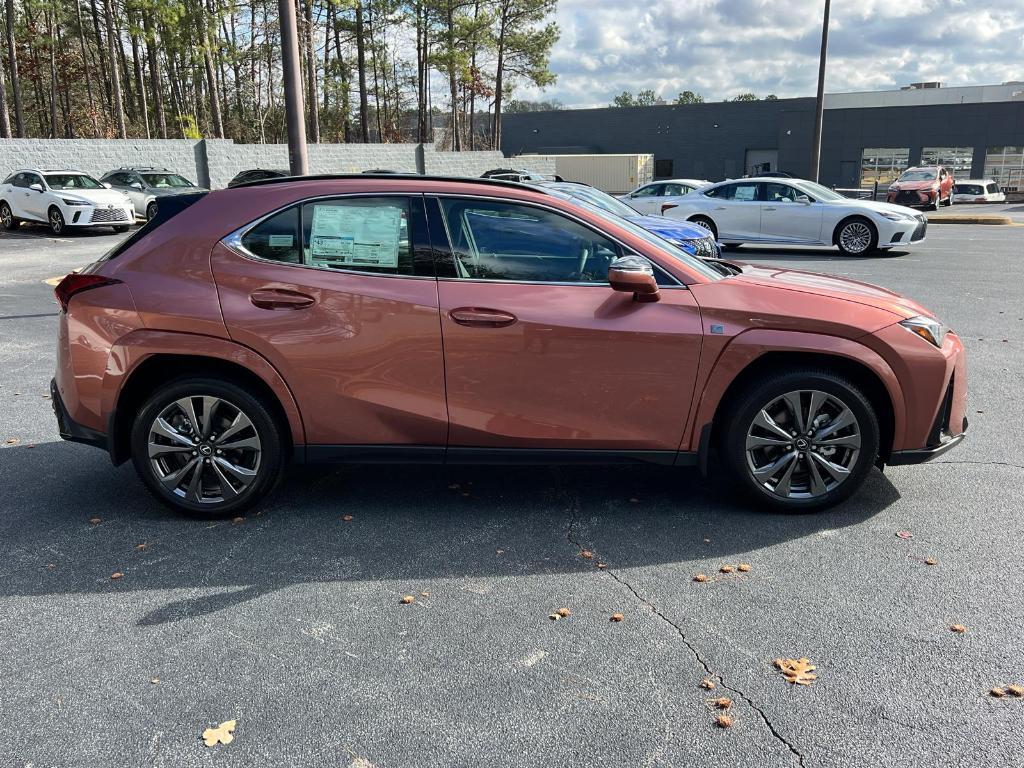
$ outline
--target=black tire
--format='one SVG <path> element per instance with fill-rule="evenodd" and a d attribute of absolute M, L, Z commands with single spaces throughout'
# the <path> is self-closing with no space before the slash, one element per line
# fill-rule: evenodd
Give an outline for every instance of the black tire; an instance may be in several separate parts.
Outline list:
<path fill-rule="evenodd" d="M 129 230 L 129 226 L 125 225 L 120 226 L 114 226 L 113 229 L 115 233 L 124 233 Z"/>
<path fill-rule="evenodd" d="M 859 216 L 855 216 L 844 220 L 837 226 L 834 235 L 834 241 L 844 255 L 851 256 L 861 256 L 869 254 L 876 250 L 878 242 L 878 233 L 873 223 L 868 219 Z M 863 227 L 866 231 L 866 245 L 861 249 L 850 247 L 849 243 L 844 241 L 844 234 L 856 227 Z M 859 228 L 857 232 L 863 232 Z M 863 238 L 858 238 L 859 242 Z"/>
<path fill-rule="evenodd" d="M 717 240 L 718 236 L 717 228 L 713 220 L 708 217 L 700 215 L 690 217 L 689 221 L 710 231 L 713 237 Z"/>
<path fill-rule="evenodd" d="M 284 432 L 265 401 L 230 381 L 200 376 L 178 377 L 161 387 L 145 403 L 135 417 L 131 432 L 131 454 L 137 473 L 152 494 L 163 503 L 178 512 L 205 520 L 235 515 L 259 502 L 271 492 L 280 480 L 286 464 Z M 214 397 L 223 403 L 212 409 L 214 422 L 207 434 L 200 439 L 193 439 L 186 431 L 179 432 L 185 412 L 174 405 L 176 401 L 192 398 L 194 420 L 206 420 L 206 414 L 201 414 L 205 403 L 197 398 Z M 175 427 L 177 437 L 173 441 L 160 436 L 161 445 L 173 446 L 191 441 L 196 444 L 196 452 L 188 449 L 170 451 L 153 459 L 150 458 L 150 431 L 159 416 L 165 414 L 165 421 Z M 227 443 L 220 444 L 224 455 L 218 449 L 216 430 L 222 428 L 222 435 L 229 435 L 227 427 L 235 412 L 243 414 L 250 424 L 235 435 L 235 440 L 250 442 L 254 434 L 258 442 L 258 448 L 230 449 Z M 247 484 L 221 467 L 232 466 L 236 470 L 255 473 Z M 201 468 L 198 493 L 192 494 L 195 467 Z M 173 482 L 177 470 L 183 470 L 175 486 L 165 486 L 161 480 L 161 471 L 166 481 Z M 180 414 L 167 422 L 168 409 L 173 409 Z M 230 474 L 229 492 L 225 493 L 224 478 Z M 217 488 L 218 496 L 206 493 L 212 486 Z M 207 501 L 194 501 L 186 496 L 193 495 Z M 193 470 L 185 470 L 187 464 L 193 464 Z"/>
<path fill-rule="evenodd" d="M 797 513 L 821 510 L 845 500 L 861 486 L 877 459 L 880 433 L 877 417 L 871 403 L 856 384 L 845 378 L 821 369 L 808 368 L 760 377 L 737 394 L 721 430 L 718 448 L 732 487 L 739 488 L 750 498 L 774 510 Z M 754 419 L 778 402 L 782 396 L 795 391 L 824 393 L 828 398 L 819 412 L 826 415 L 828 408 L 838 412 L 838 405 L 845 406 L 857 420 L 855 425 L 836 431 L 859 435 L 860 447 L 856 453 L 843 448 L 823 448 L 819 445 L 809 446 L 802 452 L 797 443 L 803 435 L 797 434 L 789 445 L 752 449 L 764 464 L 756 465 L 747 448 L 748 432 L 754 432 Z M 783 470 L 790 465 L 782 457 L 797 454 L 790 478 L 792 496 L 785 497 L 776 491 L 785 478 L 777 472 L 762 482 L 753 477 L 754 467 L 767 468 L 774 460 Z M 823 463 L 815 460 L 812 451 L 822 458 L 843 466 L 845 457 L 849 474 L 840 481 L 821 468 Z M 824 494 L 812 495 L 810 468 L 805 462 L 812 464 L 818 477 L 827 477 Z M 758 426 L 756 436 L 774 434 Z M 806 414 L 811 401 L 808 393 L 800 402 L 807 404 Z M 824 421 L 819 428 L 827 428 L 830 421 Z M 785 428 L 795 425 L 776 422 Z M 767 486 L 775 482 L 775 490 Z"/>
<path fill-rule="evenodd" d="M 6 201 L 0 203 L 0 225 L 6 230 L 16 230 L 20 225 L 20 220 L 14 217 L 11 209 Z"/>
<path fill-rule="evenodd" d="M 48 211 L 47 218 L 50 231 L 55 235 L 59 235 L 63 233 L 66 225 L 63 215 L 57 206 L 51 206 Z"/>
<path fill-rule="evenodd" d="M 154 201 L 148 204 L 146 208 L 146 220 L 149 221 L 153 219 L 156 215 L 157 211 L 157 203 Z"/>

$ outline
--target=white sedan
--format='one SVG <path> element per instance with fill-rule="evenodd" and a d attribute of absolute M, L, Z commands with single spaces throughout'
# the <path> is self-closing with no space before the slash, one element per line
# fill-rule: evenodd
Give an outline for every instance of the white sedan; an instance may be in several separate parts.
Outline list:
<path fill-rule="evenodd" d="M 659 215 L 661 203 L 664 198 L 684 195 L 709 184 L 709 181 L 693 179 L 669 179 L 643 185 L 625 195 L 621 195 L 619 199 L 625 202 L 641 214 L 650 215 Z"/>
<path fill-rule="evenodd" d="M 927 221 L 925 216 L 907 207 L 869 200 L 847 198 L 823 186 L 806 180 L 767 177 L 721 182 L 680 197 L 663 200 L 661 213 L 669 217 L 693 222 L 706 227 L 728 248 L 735 248 L 744 243 L 837 246 L 846 255 L 861 255 L 921 241 L 926 235 Z"/>
<path fill-rule="evenodd" d="M 79 228 L 102 226 L 113 227 L 116 232 L 126 231 L 136 218 L 132 202 L 124 193 L 112 190 L 88 174 L 76 171 L 24 169 L 11 174 L 0 186 L 0 222 L 6 230 L 16 229 L 22 221 L 46 223 L 54 234 L 62 234 L 68 227 Z"/>

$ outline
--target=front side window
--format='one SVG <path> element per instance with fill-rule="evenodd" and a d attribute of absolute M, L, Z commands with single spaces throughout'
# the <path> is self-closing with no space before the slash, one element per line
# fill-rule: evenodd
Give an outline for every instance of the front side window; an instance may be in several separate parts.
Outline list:
<path fill-rule="evenodd" d="M 633 194 L 636 197 L 643 197 L 660 196 L 663 194 L 664 186 L 663 184 L 653 184 L 642 188 Z"/>
<path fill-rule="evenodd" d="M 171 173 L 143 173 L 141 176 L 143 181 L 147 186 L 157 188 L 189 188 L 194 186 L 192 183 L 180 175 Z"/>
<path fill-rule="evenodd" d="M 17 173 L 11 182 L 13 186 L 20 188 L 28 188 L 30 184 L 29 179 L 29 175 L 25 173 Z"/>
<path fill-rule="evenodd" d="M 785 203 L 794 202 L 798 194 L 803 194 L 787 184 L 771 183 L 766 183 L 765 188 L 765 198 L 767 202 L 774 203 Z"/>
<path fill-rule="evenodd" d="M 620 253 L 618 246 L 612 241 L 587 227 L 551 211 L 517 204 L 451 198 L 440 201 L 458 276 L 462 278 L 522 282 L 573 283 L 606 283 L 609 265 Z"/>
<path fill-rule="evenodd" d="M 91 177 L 84 174 L 46 174 L 45 177 L 47 184 L 52 190 L 101 189 L 103 185 Z"/>

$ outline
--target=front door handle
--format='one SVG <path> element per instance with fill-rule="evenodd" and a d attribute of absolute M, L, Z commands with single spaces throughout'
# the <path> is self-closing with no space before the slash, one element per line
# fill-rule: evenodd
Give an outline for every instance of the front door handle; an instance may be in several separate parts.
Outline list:
<path fill-rule="evenodd" d="M 250 294 L 250 300 L 253 305 L 260 308 L 272 310 L 290 310 L 306 308 L 315 304 L 315 298 L 299 292 L 282 289 L 257 289 Z"/>
<path fill-rule="evenodd" d="M 487 327 L 496 328 L 508 326 L 516 322 L 517 318 L 513 315 L 505 311 L 484 308 L 464 307 L 451 310 L 448 315 L 456 324 L 472 327 Z"/>
<path fill-rule="evenodd" d="M 762 210 L 767 211 L 775 211 L 777 207 L 771 206 L 766 206 L 762 208 Z"/>

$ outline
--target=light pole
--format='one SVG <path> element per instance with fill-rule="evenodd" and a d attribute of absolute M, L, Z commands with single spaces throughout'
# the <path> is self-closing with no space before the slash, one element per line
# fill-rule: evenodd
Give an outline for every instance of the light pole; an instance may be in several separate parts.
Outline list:
<path fill-rule="evenodd" d="M 299 67 L 299 60 L 295 6 L 293 0 L 279 0 L 279 13 L 282 53 L 283 85 L 284 89 L 289 153 L 289 171 L 291 175 L 308 175 L 308 165 L 302 85 Z"/>
<path fill-rule="evenodd" d="M 811 177 L 814 182 L 819 181 L 819 173 L 823 120 L 824 85 L 827 57 L 827 51 L 830 5 L 830 0 L 825 0 L 819 64 L 814 131 L 811 161 Z"/>

